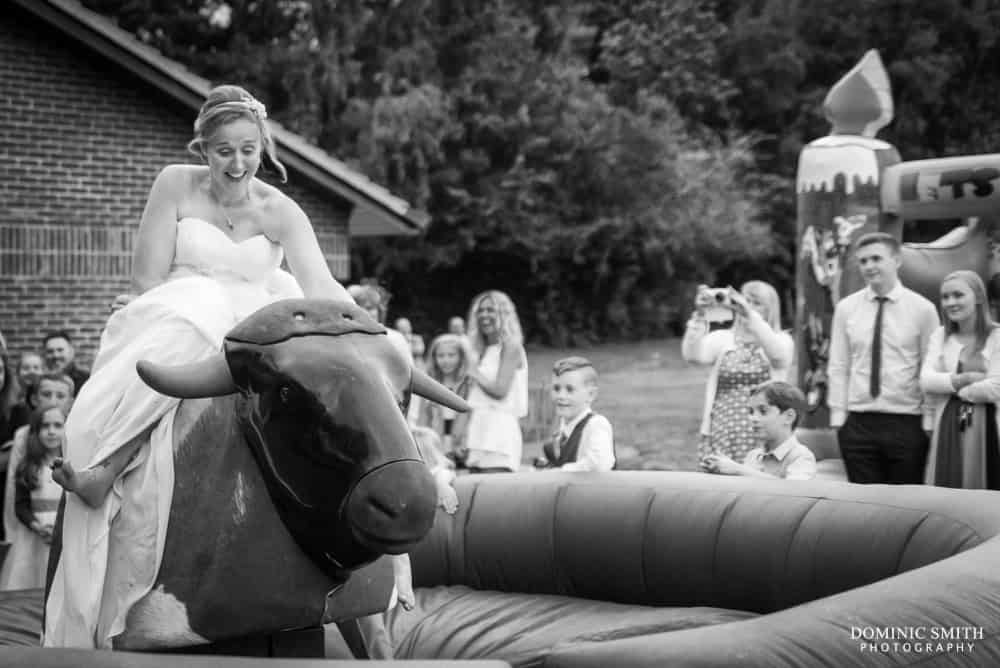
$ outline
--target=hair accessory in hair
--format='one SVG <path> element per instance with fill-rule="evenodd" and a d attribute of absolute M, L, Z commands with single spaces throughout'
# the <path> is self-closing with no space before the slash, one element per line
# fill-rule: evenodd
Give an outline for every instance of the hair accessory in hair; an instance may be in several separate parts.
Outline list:
<path fill-rule="evenodd" d="M 250 111 L 256 115 L 261 120 L 267 119 L 267 112 L 264 104 L 252 96 L 250 95 L 241 96 L 241 101 L 246 104 Z"/>

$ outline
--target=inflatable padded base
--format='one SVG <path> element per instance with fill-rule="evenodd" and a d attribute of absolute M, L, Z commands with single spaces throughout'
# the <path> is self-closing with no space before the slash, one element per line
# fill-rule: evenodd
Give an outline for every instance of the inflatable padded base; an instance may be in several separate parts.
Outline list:
<path fill-rule="evenodd" d="M 86 650 L 52 649 L 14 647 L 4 648 L 0 647 L 0 666 L 11 666 L 37 668 L 348 668 L 398 668 L 398 663 L 386 661 L 332 661 L 320 659 L 301 659 L 245 658 L 180 655 L 164 655 Z M 482 662 L 469 661 L 448 664 L 448 668 L 510 668 L 506 664 L 498 661 Z M 440 668 L 442 664 L 437 661 L 407 663 L 407 668 Z"/>
<path fill-rule="evenodd" d="M 542 666 L 547 655 L 559 645 L 590 643 L 745 620 L 759 616 L 750 612 L 707 607 L 657 607 L 621 604 L 556 595 L 525 594 L 475 590 L 464 586 L 417 588 L 415 609 L 406 612 L 399 605 L 387 614 L 386 625 L 393 643 L 396 659 L 495 659 L 508 662 L 515 667 Z"/>

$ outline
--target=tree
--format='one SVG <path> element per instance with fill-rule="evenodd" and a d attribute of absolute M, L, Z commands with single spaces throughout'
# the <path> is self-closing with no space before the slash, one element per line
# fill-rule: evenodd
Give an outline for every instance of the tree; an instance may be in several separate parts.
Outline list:
<path fill-rule="evenodd" d="M 755 143 L 731 128 L 733 85 L 718 73 L 719 47 L 728 32 L 707 1 L 690 0 L 668 3 L 603 0 L 588 2 L 509 0 L 281 0 L 265 3 L 242 0 L 87 0 L 90 5 L 111 13 L 143 39 L 210 79 L 243 82 L 265 100 L 274 118 L 431 212 L 434 221 L 422 238 L 366 240 L 356 243 L 352 259 L 355 277 L 377 276 L 397 295 L 396 305 L 427 331 L 462 309 L 477 290 L 499 287 L 513 294 L 530 333 L 555 342 L 661 333 L 680 317 L 688 285 L 727 276 L 781 255 L 757 205 L 770 184 L 753 171 Z"/>
<path fill-rule="evenodd" d="M 631 108 L 614 104 L 607 90 L 586 80 L 584 63 L 564 50 L 541 57 L 536 47 L 540 28 L 521 13 L 490 15 L 492 29 L 468 53 L 467 67 L 450 88 L 460 130 L 446 143 L 446 166 L 438 172 L 437 217 L 426 241 L 436 247 L 423 266 L 428 274 L 445 274 L 470 286 L 470 290 L 509 286 L 531 329 L 556 342 L 661 333 L 678 317 L 685 285 L 711 280 L 725 263 L 724 243 L 740 248 L 732 258 L 757 259 L 775 253 L 767 227 L 755 223 L 753 198 L 742 176 L 752 158 L 746 141 L 723 142 L 709 134 L 692 136 L 681 114 L 662 96 L 638 93 Z M 387 273 L 389 260 L 405 254 L 396 242 L 376 242 L 379 249 L 368 254 L 379 263 L 370 273 Z M 412 257 L 396 266 L 406 270 L 406 280 L 392 281 L 405 309 L 417 305 L 408 291 L 418 259 Z"/>
<path fill-rule="evenodd" d="M 597 29 L 592 67 L 606 73 L 612 100 L 633 107 L 640 94 L 656 94 L 669 99 L 684 117 L 699 122 L 721 124 L 729 116 L 727 100 L 735 93 L 731 83 L 720 75 L 718 46 L 726 36 L 727 26 L 719 21 L 713 10 L 714 3 L 703 0 L 675 0 L 671 2 L 643 0 L 632 2 L 592 2 L 587 20 L 593 20 Z"/>

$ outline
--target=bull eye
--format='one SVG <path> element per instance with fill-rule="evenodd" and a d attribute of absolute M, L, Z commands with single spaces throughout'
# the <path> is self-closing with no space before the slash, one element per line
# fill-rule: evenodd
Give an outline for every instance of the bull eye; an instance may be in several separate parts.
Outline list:
<path fill-rule="evenodd" d="M 289 386 L 283 384 L 280 388 L 278 393 L 280 400 L 283 404 L 288 404 L 291 394 L 291 390 Z"/>
<path fill-rule="evenodd" d="M 295 312 L 293 315 L 293 319 L 297 321 L 301 321 L 305 320 L 305 314 L 301 312 Z"/>

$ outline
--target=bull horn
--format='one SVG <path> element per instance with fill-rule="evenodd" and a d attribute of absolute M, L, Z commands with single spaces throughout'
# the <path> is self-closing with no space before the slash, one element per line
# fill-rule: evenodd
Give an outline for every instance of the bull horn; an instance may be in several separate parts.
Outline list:
<path fill-rule="evenodd" d="M 467 412 L 471 407 L 459 396 L 421 370 L 414 368 L 412 374 L 411 391 L 415 394 L 460 412 Z"/>
<path fill-rule="evenodd" d="M 136 365 L 137 372 L 141 379 L 154 390 L 168 396 L 185 399 L 221 396 L 235 393 L 237 389 L 223 353 L 219 352 L 214 356 L 195 363 L 183 365 L 161 365 L 145 360 L 138 361 Z"/>

